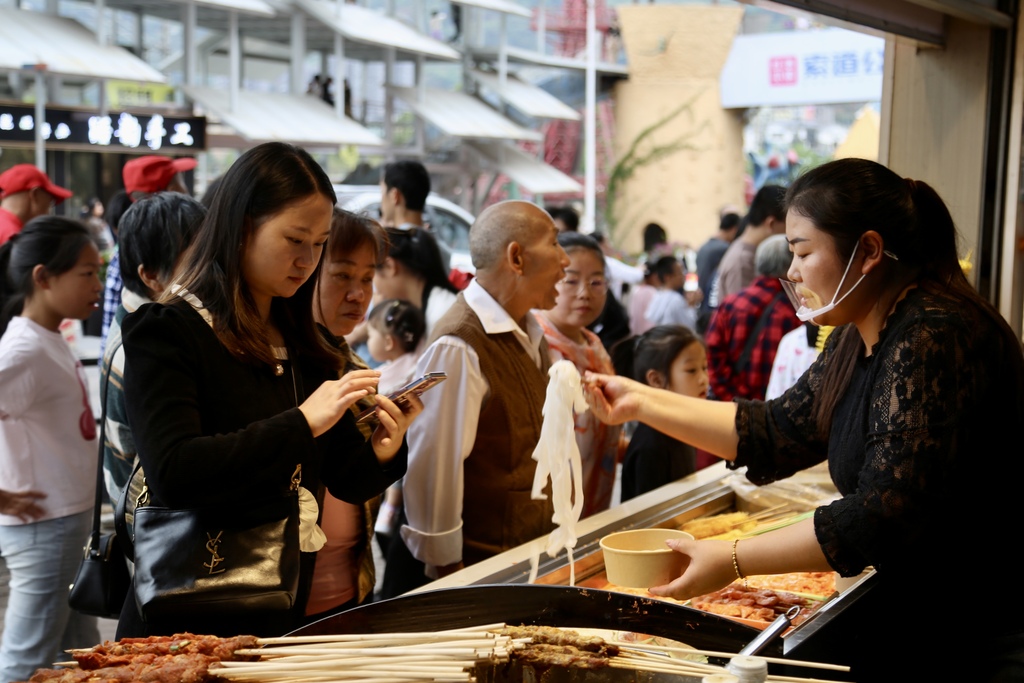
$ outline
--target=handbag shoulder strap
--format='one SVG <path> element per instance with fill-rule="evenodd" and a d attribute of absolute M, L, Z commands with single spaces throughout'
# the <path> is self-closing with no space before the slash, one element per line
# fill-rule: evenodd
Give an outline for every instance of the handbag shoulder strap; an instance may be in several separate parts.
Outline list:
<path fill-rule="evenodd" d="M 100 535 L 101 513 L 104 487 L 103 467 L 105 452 L 105 445 L 107 405 L 107 392 L 109 388 L 110 372 L 110 367 L 108 364 L 100 392 L 101 411 L 100 418 L 100 426 L 98 434 L 98 447 L 96 489 L 94 505 L 92 530 L 89 539 L 89 547 L 94 548 L 98 547 Z M 110 350 L 111 360 L 121 345 L 120 339 Z"/>

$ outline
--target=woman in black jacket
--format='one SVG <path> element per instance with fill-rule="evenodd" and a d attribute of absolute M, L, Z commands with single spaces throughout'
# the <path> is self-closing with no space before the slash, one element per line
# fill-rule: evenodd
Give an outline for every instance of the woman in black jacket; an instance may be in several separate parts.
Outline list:
<path fill-rule="evenodd" d="M 234 509 L 287 492 L 296 466 L 301 466 L 301 487 L 314 492 L 323 484 L 338 498 L 357 505 L 377 495 L 405 472 L 404 430 L 423 406 L 415 401 L 403 410 L 379 396 L 379 425 L 368 441 L 360 433 L 348 408 L 356 401 L 374 393 L 378 374 L 367 369 L 338 376 L 346 359 L 320 335 L 313 320 L 313 296 L 336 199 L 328 178 L 307 153 L 286 143 L 266 143 L 246 152 L 227 172 L 207 216 L 171 287 L 157 304 L 145 306 L 124 321 L 125 387 L 129 420 L 154 505 L 178 509 L 221 507 Z M 304 552 L 297 600 L 290 611 L 235 615 L 219 609 L 178 619 L 144 619 L 131 592 L 122 613 L 117 637 L 193 631 L 227 636 L 243 633 L 269 635 L 285 633 L 302 620 L 314 555 Z"/>

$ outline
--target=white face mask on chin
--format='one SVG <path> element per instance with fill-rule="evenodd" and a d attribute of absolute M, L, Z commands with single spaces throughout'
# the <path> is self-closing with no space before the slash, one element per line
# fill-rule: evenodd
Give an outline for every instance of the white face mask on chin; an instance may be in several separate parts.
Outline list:
<path fill-rule="evenodd" d="M 854 249 L 832 300 L 828 304 L 821 305 L 822 299 L 815 293 L 800 284 L 786 279 L 780 278 L 783 287 L 796 311 L 797 318 L 803 322 L 810 321 L 832 310 L 857 288 L 867 274 L 862 274 L 855 284 L 842 297 L 838 296 L 852 265 L 858 246 L 856 243 Z M 808 303 L 819 306 L 813 309 L 809 307 Z"/>

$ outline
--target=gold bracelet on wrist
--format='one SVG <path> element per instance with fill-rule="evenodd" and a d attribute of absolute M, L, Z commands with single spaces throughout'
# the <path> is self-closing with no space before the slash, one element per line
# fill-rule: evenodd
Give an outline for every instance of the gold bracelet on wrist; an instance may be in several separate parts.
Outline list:
<path fill-rule="evenodd" d="M 744 576 L 739 567 L 737 557 L 737 547 L 739 539 L 734 539 L 732 546 L 732 562 L 737 578 L 743 581 L 744 588 L 747 586 L 746 576 Z"/>

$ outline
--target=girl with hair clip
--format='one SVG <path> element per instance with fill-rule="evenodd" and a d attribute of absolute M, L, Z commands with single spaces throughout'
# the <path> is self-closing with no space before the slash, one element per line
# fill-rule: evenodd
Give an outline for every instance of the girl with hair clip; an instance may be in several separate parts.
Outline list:
<path fill-rule="evenodd" d="M 420 307 L 424 314 L 426 325 L 424 340 L 428 340 L 433 327 L 455 301 L 458 291 L 450 282 L 435 237 L 423 228 L 395 228 L 387 228 L 390 251 L 377 271 L 375 287 L 380 299 L 398 299 L 408 301 Z"/>
<path fill-rule="evenodd" d="M 716 590 L 745 575 L 833 569 L 849 577 L 873 565 L 878 574 L 844 628 L 834 630 L 832 658 L 854 666 L 853 680 L 944 680 L 1005 681 L 1024 679 L 1024 629 L 1018 616 L 1024 600 L 1015 592 L 975 592 L 969 628 L 947 629 L 951 575 L 958 586 L 986 586 L 1012 563 L 1012 546 L 1003 524 L 978 521 L 1015 519 L 1024 463 L 1012 446 L 1024 421 L 1024 355 L 1018 338 L 994 308 L 973 289 L 958 264 L 956 231 L 948 210 L 934 190 L 923 182 L 905 179 L 873 161 L 845 159 L 819 166 L 796 180 L 787 193 L 786 235 L 794 255 L 788 283 L 801 319 L 837 326 L 817 360 L 792 388 L 773 401 L 704 402 L 659 391 L 622 378 L 591 375 L 587 396 L 602 418 L 614 422 L 636 419 L 724 458 L 758 485 L 779 479 L 827 459 L 841 499 L 817 509 L 811 519 L 743 541 L 672 541 L 669 545 L 689 559 L 682 576 L 651 592 L 682 599 Z M 984 513 L 961 501 L 984 494 Z"/>
<path fill-rule="evenodd" d="M 689 328 L 679 325 L 656 326 L 638 337 L 623 340 L 613 350 L 615 365 L 624 374 L 649 386 L 698 399 L 706 399 L 709 383 L 707 355 L 704 344 Z M 697 469 L 697 456 L 695 448 L 642 423 L 637 426 L 631 439 L 625 456 L 621 478 L 621 500 L 625 501 L 691 474 Z"/>
<path fill-rule="evenodd" d="M 99 640 L 95 619 L 70 611 L 66 587 L 73 581 L 82 555 L 82 545 L 89 533 L 95 492 L 96 421 L 90 407 L 82 368 L 58 329 L 62 319 L 88 319 L 101 302 L 102 284 L 97 276 L 103 264 L 96 244 L 84 224 L 62 217 L 45 216 L 34 219 L 0 249 L 0 480 L 5 490 L 0 502 L 0 550 L 11 576 L 0 653 L 0 681 L 26 680 L 36 669 L 49 666 L 63 649 L 89 646 Z"/>
<path fill-rule="evenodd" d="M 368 439 L 361 433 L 350 410 L 354 402 L 373 394 L 379 375 L 371 369 L 342 373 L 348 359 L 315 327 L 314 299 L 336 198 L 327 175 L 305 151 L 285 143 L 265 143 L 246 152 L 228 170 L 193 243 L 184 256 L 172 286 L 157 303 L 144 306 L 123 321 L 126 407 L 153 505 L 173 509 L 234 509 L 287 493 L 298 466 L 302 488 L 315 494 L 323 486 L 339 499 L 357 506 L 378 495 L 405 472 L 404 432 L 423 404 L 412 400 L 403 412 L 384 396 L 376 396 L 378 424 Z M 199 610 L 183 618 L 142 618 L 132 592 L 121 614 L 117 637 L 155 635 L 191 631 L 226 636 L 238 634 L 280 635 L 304 620 L 315 556 L 324 539 L 313 526 L 315 515 L 304 517 L 300 530 L 303 543 L 298 592 L 292 609 L 235 615 L 219 610 Z"/>
<path fill-rule="evenodd" d="M 378 367 L 381 374 L 379 386 L 381 393 L 389 394 L 411 381 L 419 355 L 416 351 L 424 335 L 425 323 L 422 311 L 415 305 L 407 301 L 391 299 L 378 304 L 370 314 L 368 332 L 368 348 L 374 359 L 384 364 Z"/>
<path fill-rule="evenodd" d="M 612 362 L 599 337 L 587 328 L 600 316 L 605 306 L 608 290 L 604 256 L 599 245 L 592 237 L 576 232 L 560 232 L 557 240 L 569 258 L 564 279 L 556 285 L 557 295 L 555 306 L 548 311 L 534 310 L 533 314 L 544 333 L 551 363 L 565 359 L 573 363 L 581 375 L 586 372 L 613 372 Z M 610 508 L 615 479 L 616 467 L 621 458 L 621 428 L 604 424 L 588 410 L 575 417 L 575 434 L 582 460 L 584 501 L 581 516 L 586 517 Z"/>

